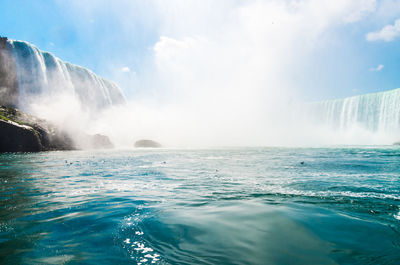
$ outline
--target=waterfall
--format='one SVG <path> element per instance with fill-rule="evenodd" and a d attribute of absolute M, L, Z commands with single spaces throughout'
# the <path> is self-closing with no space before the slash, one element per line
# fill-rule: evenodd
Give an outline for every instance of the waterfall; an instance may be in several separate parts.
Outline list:
<path fill-rule="evenodd" d="M 121 90 L 116 84 L 98 76 L 89 70 L 85 68 L 60 60 L 50 53 L 41 51 L 32 44 L 23 41 L 7 40 L 11 49 L 11 53 L 15 60 L 18 83 L 18 100 L 17 105 L 23 109 L 24 105 L 30 101 L 34 100 L 39 96 L 46 95 L 50 96 L 62 93 L 68 93 L 77 98 L 85 109 L 94 111 L 114 105 L 124 103 L 125 98 Z"/>
<path fill-rule="evenodd" d="M 312 103 L 308 109 L 308 116 L 313 118 L 313 121 L 319 124 L 324 124 L 336 130 L 345 130 L 350 129 L 355 126 L 373 132 L 395 132 L 400 131 L 400 88 L 393 90 L 370 94 L 355 96 L 342 99 L 329 100 L 313 103 Z"/>

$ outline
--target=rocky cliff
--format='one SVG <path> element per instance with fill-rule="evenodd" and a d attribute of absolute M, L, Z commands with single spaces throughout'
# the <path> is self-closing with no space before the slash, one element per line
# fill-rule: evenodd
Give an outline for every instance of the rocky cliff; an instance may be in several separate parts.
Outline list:
<path fill-rule="evenodd" d="M 0 106 L 0 152 L 33 152 L 57 150 L 95 149 L 106 149 L 113 148 L 113 145 L 107 136 L 99 134 L 91 135 L 83 133 L 76 134 L 72 134 L 61 129 L 44 120 L 22 112 L 15 108 Z"/>
<path fill-rule="evenodd" d="M 15 61 L 12 55 L 12 48 L 10 44 L 7 39 L 0 37 L 0 105 L 13 107 L 17 104 L 18 96 L 18 85 L 16 65 Z"/>
<path fill-rule="evenodd" d="M 55 150 L 69 150 L 76 149 L 76 146 L 72 138 L 67 134 L 44 120 L 32 116 L 19 111 L 17 109 L 3 106 L 0 109 L 0 152 L 31 152 Z"/>
<path fill-rule="evenodd" d="M 27 114 L 17 109 L 29 110 L 28 105 L 32 103 L 38 104 L 44 95 L 52 100 L 54 96 L 63 95 L 68 95 L 79 101 L 82 108 L 90 114 L 95 115 L 102 110 L 111 106 L 125 103 L 125 98 L 120 88 L 114 83 L 96 75 L 88 69 L 62 61 L 50 53 L 42 51 L 30 43 L 0 37 L 0 152 L 5 152 L 61 150 L 105 148 L 112 148 L 113 146 L 108 137 L 100 134 L 90 135 L 80 132 L 67 132 L 62 128 L 58 128 L 42 119 Z"/>

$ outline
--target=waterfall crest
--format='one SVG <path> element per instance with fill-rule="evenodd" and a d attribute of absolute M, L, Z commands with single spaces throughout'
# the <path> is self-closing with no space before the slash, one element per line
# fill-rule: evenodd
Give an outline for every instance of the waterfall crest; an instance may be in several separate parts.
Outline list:
<path fill-rule="evenodd" d="M 329 126 L 333 129 L 344 130 L 351 129 L 354 125 L 372 132 L 396 132 L 400 131 L 400 88 L 383 92 L 355 96 L 342 99 L 328 100 L 311 104 L 311 112 L 310 116 L 315 118 L 315 121 L 320 124 L 325 124 Z"/>
<path fill-rule="evenodd" d="M 46 95 L 50 96 L 62 93 L 67 93 L 77 98 L 81 103 L 82 107 L 90 111 L 94 111 L 114 105 L 118 104 L 125 103 L 125 98 L 120 88 L 114 83 L 96 75 L 88 69 L 63 61 L 48 52 L 41 51 L 35 46 L 25 41 L 8 40 L 12 55 L 15 61 L 18 83 L 18 95 L 17 106 L 23 109 L 23 106 L 33 100 L 38 96 Z"/>

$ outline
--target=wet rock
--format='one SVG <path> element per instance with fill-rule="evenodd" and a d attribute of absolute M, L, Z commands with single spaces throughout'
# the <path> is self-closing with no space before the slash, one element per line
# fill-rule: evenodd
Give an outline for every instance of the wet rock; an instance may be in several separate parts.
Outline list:
<path fill-rule="evenodd" d="M 71 150 L 76 149 L 74 142 L 68 134 L 44 120 L 35 117 L 22 112 L 14 108 L 8 107 L 0 106 L 0 152 L 32 152 L 56 150 Z"/>
<path fill-rule="evenodd" d="M 108 149 L 115 147 L 114 146 L 110 140 L 108 136 L 99 134 L 96 134 L 92 136 L 92 144 L 93 148 L 97 148 Z"/>
<path fill-rule="evenodd" d="M 134 147 L 137 148 L 159 148 L 163 146 L 159 143 L 155 141 L 146 139 L 141 139 L 143 140 L 139 140 L 134 143 Z"/>
<path fill-rule="evenodd" d="M 77 148 L 80 149 L 110 149 L 114 148 L 114 146 L 110 140 L 108 136 L 100 134 L 89 135 L 87 134 L 80 134 L 80 135 L 76 137 Z"/>
<path fill-rule="evenodd" d="M 42 151 L 44 148 L 41 143 L 39 135 L 31 126 L 21 125 L 12 121 L 0 120 L 0 152 L 35 152 Z"/>

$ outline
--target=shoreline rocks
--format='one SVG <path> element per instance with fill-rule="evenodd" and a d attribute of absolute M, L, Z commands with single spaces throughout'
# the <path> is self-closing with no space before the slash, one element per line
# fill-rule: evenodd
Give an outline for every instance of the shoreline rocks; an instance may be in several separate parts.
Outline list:
<path fill-rule="evenodd" d="M 14 108 L 0 106 L 0 152 L 33 152 L 57 150 L 72 150 L 76 149 L 72 138 L 66 133 L 60 130 L 56 127 L 45 121 L 24 113 Z"/>
<path fill-rule="evenodd" d="M 0 120 L 0 152 L 35 152 L 42 151 L 44 148 L 42 144 L 38 133 L 33 128 L 29 126 L 23 125 L 10 121 Z"/>
<path fill-rule="evenodd" d="M 93 149 L 109 149 L 114 147 L 110 140 L 107 136 L 99 134 L 91 135 L 80 133 L 71 134 L 42 119 L 32 116 L 10 107 L 0 106 L 0 153 L 5 152 L 34 152 L 47 151 L 70 150 Z"/>

